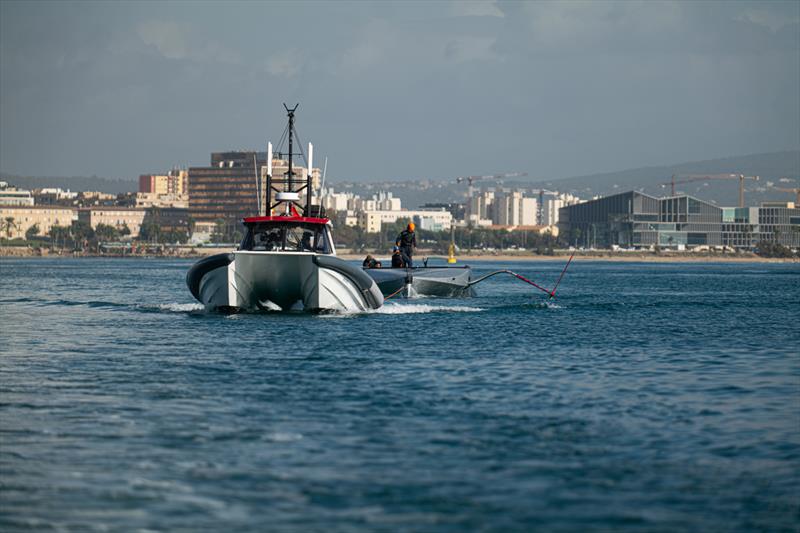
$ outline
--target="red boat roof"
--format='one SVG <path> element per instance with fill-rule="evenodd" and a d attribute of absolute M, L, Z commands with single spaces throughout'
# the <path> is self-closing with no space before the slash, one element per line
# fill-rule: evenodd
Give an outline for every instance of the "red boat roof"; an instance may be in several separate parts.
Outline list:
<path fill-rule="evenodd" d="M 244 223 L 272 222 L 295 223 L 305 223 L 323 225 L 327 224 L 330 220 L 327 218 L 305 217 L 299 216 L 254 216 L 252 217 L 246 217 L 243 219 Z"/>

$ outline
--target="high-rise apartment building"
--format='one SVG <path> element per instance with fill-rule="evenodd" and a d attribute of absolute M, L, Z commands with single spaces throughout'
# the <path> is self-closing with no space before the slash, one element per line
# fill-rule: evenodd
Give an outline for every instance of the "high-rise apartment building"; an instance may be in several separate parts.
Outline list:
<path fill-rule="evenodd" d="M 266 184 L 266 153 L 252 151 L 212 152 L 210 167 L 191 167 L 188 172 L 189 182 L 189 207 L 192 218 L 198 222 L 213 222 L 223 220 L 230 224 L 236 223 L 246 216 L 251 216 L 259 212 L 259 207 L 263 207 L 263 201 Z M 288 161 L 273 159 L 273 176 L 284 176 L 288 171 Z M 298 182 L 306 182 L 307 168 L 300 166 L 293 166 L 294 179 Z M 312 188 L 315 192 L 319 185 L 320 170 L 314 167 L 312 175 Z M 257 197 L 261 191 L 261 200 Z"/>
<path fill-rule="evenodd" d="M 521 192 L 510 192 L 499 196 L 495 200 L 493 223 L 497 225 L 508 226 L 531 226 L 536 224 L 537 200 L 534 198 L 525 198 Z"/>
<path fill-rule="evenodd" d="M 184 195 L 188 194 L 188 171 L 184 169 L 174 169 L 165 175 L 140 175 L 139 180 L 139 193 L 149 193 L 159 195 Z"/>

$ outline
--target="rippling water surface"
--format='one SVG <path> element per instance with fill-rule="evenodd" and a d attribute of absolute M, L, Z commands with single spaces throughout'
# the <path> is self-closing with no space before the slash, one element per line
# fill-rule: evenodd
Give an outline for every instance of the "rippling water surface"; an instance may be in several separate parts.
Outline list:
<path fill-rule="evenodd" d="M 469 530 L 796 531 L 800 525 L 800 271 L 799 265 L 573 263 L 553 304 L 512 278 L 494 278 L 477 286 L 478 297 L 458 300 L 422 299 L 393 301 L 377 312 L 343 315 L 264 314 L 222 315 L 204 312 L 192 299 L 183 281 L 190 262 L 173 260 L 2 259 L 0 273 L 0 529 L 124 530 L 461 531 Z M 549 287 L 563 266 L 557 263 L 476 264 L 476 275 L 506 266 Z"/>

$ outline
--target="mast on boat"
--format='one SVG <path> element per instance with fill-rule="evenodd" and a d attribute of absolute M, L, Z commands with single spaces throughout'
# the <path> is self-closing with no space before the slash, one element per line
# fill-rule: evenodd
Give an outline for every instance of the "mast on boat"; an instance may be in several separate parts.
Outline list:
<path fill-rule="evenodd" d="M 265 214 L 271 216 L 274 209 L 283 204 L 285 209 L 282 215 L 289 216 L 296 214 L 298 209 L 302 212 L 303 217 L 311 215 L 313 159 L 313 145 L 309 144 L 308 171 L 304 184 L 295 184 L 294 175 L 294 139 L 297 134 L 294 124 L 295 113 L 300 104 L 290 108 L 284 104 L 288 117 L 288 125 L 284 134 L 287 138 L 288 144 L 288 170 L 282 177 L 273 176 L 272 159 L 273 155 L 272 144 L 268 142 L 267 157 L 267 167 L 265 205 Z M 275 155 L 279 158 L 283 156 L 280 145 Z M 301 202 L 301 194 L 305 190 L 305 202 Z M 300 153 L 304 156 L 301 146 Z"/>

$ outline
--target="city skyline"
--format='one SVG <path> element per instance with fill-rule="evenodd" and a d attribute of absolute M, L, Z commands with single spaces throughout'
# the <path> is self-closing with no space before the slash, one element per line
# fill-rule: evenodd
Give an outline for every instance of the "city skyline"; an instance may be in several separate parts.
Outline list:
<path fill-rule="evenodd" d="M 732 4 L 646 3 L 543 3 L 446 2 L 430 4 L 264 4 L 6 3 L 1 4 L 0 171 L 26 175 L 97 175 L 131 179 L 141 174 L 201 162 L 211 150 L 256 148 L 279 137 L 284 103 L 300 102 L 298 127 L 304 142 L 314 141 L 319 158 L 329 156 L 330 176 L 342 179 L 440 177 L 513 171 L 531 172 L 531 179 L 575 176 L 620 169 L 798 148 L 800 141 L 800 4 L 790 2 L 744 2 Z"/>

